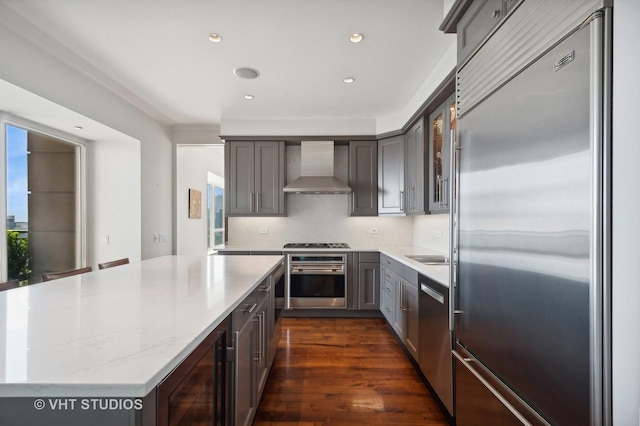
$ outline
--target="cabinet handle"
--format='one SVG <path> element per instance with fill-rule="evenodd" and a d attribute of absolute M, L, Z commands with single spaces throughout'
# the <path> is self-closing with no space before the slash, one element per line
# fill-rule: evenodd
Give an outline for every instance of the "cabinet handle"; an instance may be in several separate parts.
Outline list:
<path fill-rule="evenodd" d="M 254 303 L 254 304 L 243 312 L 247 313 L 253 313 L 257 307 L 257 303 Z"/>
<path fill-rule="evenodd" d="M 269 292 L 271 288 L 271 285 L 266 285 L 259 287 L 259 291 L 266 293 L 270 293 Z"/>
<path fill-rule="evenodd" d="M 494 10 L 492 13 L 492 17 L 495 18 L 496 18 L 500 17 L 501 13 L 501 11 L 499 10 Z"/>
<path fill-rule="evenodd" d="M 249 193 L 249 207 L 250 213 L 253 213 L 253 201 L 254 193 Z"/>
<path fill-rule="evenodd" d="M 404 212 L 405 211 L 404 204 L 404 191 L 402 190 L 400 190 L 400 211 Z"/>
<path fill-rule="evenodd" d="M 255 194 L 256 196 L 256 213 L 259 213 L 260 207 L 260 192 L 259 192 Z"/>
<path fill-rule="evenodd" d="M 441 200 L 442 207 L 447 208 L 448 206 L 448 199 L 447 195 L 449 179 L 445 177 L 442 181 L 442 185 Z"/>

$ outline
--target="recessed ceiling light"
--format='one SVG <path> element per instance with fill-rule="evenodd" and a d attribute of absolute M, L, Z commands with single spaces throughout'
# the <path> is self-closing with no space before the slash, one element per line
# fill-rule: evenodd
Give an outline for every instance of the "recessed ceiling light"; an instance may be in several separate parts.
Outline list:
<path fill-rule="evenodd" d="M 355 80 L 355 78 L 351 77 L 348 77 L 343 79 L 343 81 L 346 83 L 353 83 Z"/>
<path fill-rule="evenodd" d="M 257 78 L 260 74 L 259 71 L 253 68 L 247 67 L 241 67 L 234 70 L 234 74 L 241 78 L 248 79 L 253 79 Z"/>
<path fill-rule="evenodd" d="M 254 98 L 254 96 L 249 94 L 245 95 L 244 94 L 244 99 L 249 100 L 253 100 Z"/>
<path fill-rule="evenodd" d="M 218 34 L 214 33 L 210 33 L 208 37 L 211 42 L 218 43 L 222 41 L 222 36 Z"/>
<path fill-rule="evenodd" d="M 349 37 L 349 41 L 353 43 L 359 43 L 364 39 L 364 35 L 361 33 L 352 33 Z"/>
<path fill-rule="evenodd" d="M 77 126 L 72 126 L 75 128 L 73 129 L 79 130 L 83 130 L 83 127 L 81 126 L 75 125 Z"/>

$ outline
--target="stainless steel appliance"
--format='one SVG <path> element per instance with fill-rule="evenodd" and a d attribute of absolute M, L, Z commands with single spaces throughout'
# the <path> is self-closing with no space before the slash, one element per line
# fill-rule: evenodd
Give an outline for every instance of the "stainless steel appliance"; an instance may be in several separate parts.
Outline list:
<path fill-rule="evenodd" d="M 457 425 L 513 424 L 610 425 L 610 233 L 610 134 L 611 10 L 597 1 L 579 0 L 568 2 L 526 0 L 517 4 L 509 16 L 457 72 L 459 160 L 457 209 L 457 235 L 454 239 L 455 288 L 455 395 Z"/>
<path fill-rule="evenodd" d="M 285 297 L 285 308 L 346 308 L 347 280 L 347 255 L 343 253 L 335 253 L 310 251 L 301 253 L 291 253 L 287 255 L 288 267 L 288 278 L 286 282 Z M 343 243 L 288 243 L 284 248 L 332 249 L 349 247 Z"/>
<path fill-rule="evenodd" d="M 419 361 L 420 369 L 439 398 L 450 414 L 453 415 L 453 388 L 452 359 L 451 355 L 452 343 L 449 319 L 449 288 L 442 285 L 420 274 L 418 276 L 420 289 L 419 298 Z"/>

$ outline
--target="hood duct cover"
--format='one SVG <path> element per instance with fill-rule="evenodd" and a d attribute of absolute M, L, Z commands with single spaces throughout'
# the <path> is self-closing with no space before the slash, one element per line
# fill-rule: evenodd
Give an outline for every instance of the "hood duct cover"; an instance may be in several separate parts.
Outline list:
<path fill-rule="evenodd" d="M 301 144 L 301 176 L 284 188 L 284 192 L 291 193 L 307 193 L 320 194 L 337 193 L 342 194 L 351 192 L 351 188 L 346 184 L 338 179 L 334 175 L 334 141 L 303 141 Z"/>

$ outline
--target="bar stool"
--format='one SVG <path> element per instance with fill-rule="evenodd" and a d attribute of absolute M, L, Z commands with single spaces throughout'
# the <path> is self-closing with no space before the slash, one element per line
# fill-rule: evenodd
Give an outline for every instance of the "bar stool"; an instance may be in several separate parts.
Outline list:
<path fill-rule="evenodd" d="M 129 259 L 127 258 L 121 258 L 123 259 L 119 259 L 102 263 L 98 264 L 98 266 L 100 270 L 113 267 L 122 265 L 129 264 Z"/>
<path fill-rule="evenodd" d="M 77 269 L 67 271 L 51 273 L 43 274 L 42 277 L 42 281 L 44 282 L 53 280 L 66 277 L 80 274 L 93 271 L 91 270 L 93 269 L 90 266 Z"/>
<path fill-rule="evenodd" d="M 7 290 L 19 287 L 19 280 L 17 279 L 13 280 L 12 280 L 5 282 L 0 283 L 0 291 Z"/>

